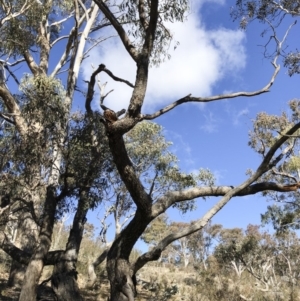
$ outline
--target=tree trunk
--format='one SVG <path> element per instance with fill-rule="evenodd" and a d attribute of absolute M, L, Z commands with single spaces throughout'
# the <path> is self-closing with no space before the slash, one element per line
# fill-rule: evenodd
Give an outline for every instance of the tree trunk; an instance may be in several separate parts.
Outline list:
<path fill-rule="evenodd" d="M 9 276 L 7 284 L 9 287 L 13 287 L 17 288 L 21 287 L 22 283 L 23 283 L 24 277 L 26 270 L 27 266 L 18 262 L 14 260 L 13 259 L 11 265 L 10 269 Z"/>
<path fill-rule="evenodd" d="M 66 272 L 64 273 L 60 271 L 60 273 L 56 273 L 56 274 L 52 276 L 52 287 L 55 293 L 58 298 L 58 301 L 83 301 L 83 299 L 81 296 L 77 282 L 77 273 L 76 271 L 72 272 Z"/>
<path fill-rule="evenodd" d="M 54 223 L 54 219 L 57 201 L 55 194 L 55 189 L 52 185 L 47 188 L 47 192 L 45 204 L 43 212 L 43 219 L 40 232 L 39 239 L 40 239 L 39 244 L 34 253 L 27 267 L 19 299 L 19 301 L 32 301 L 36 300 L 37 292 L 37 287 L 44 265 L 44 260 L 49 250 L 51 244 L 51 240 Z"/>
<path fill-rule="evenodd" d="M 52 279 L 52 287 L 57 296 L 59 301 L 83 301 L 83 298 L 81 297 L 77 281 L 77 273 L 76 268 L 78 256 L 83 234 L 85 221 L 86 221 L 86 216 L 88 209 L 88 203 L 87 191 L 80 191 L 80 197 L 78 203 L 78 208 L 74 217 L 73 223 L 68 240 L 66 247 L 66 250 L 60 261 L 56 263 L 53 270 Z"/>
<path fill-rule="evenodd" d="M 134 217 L 128 225 L 115 240 L 107 256 L 107 270 L 110 283 L 110 301 L 133 301 L 136 295 L 136 287 L 135 275 L 129 261 L 129 257 L 134 245 L 144 231 L 148 224 L 152 220 L 138 209 Z"/>
<path fill-rule="evenodd" d="M 136 282 L 132 280 L 135 279 L 129 261 L 125 259 L 118 258 L 114 260 L 110 259 L 107 265 L 108 275 L 110 282 L 110 301 L 134 301 L 136 294 Z"/>
<path fill-rule="evenodd" d="M 16 246 L 32 255 L 37 244 L 38 236 L 38 228 L 37 224 L 33 220 L 31 214 L 28 212 L 24 212 L 18 217 L 19 221 L 18 226 L 17 237 L 15 243 Z M 23 282 L 27 266 L 19 263 L 13 260 L 11 265 L 10 272 L 8 280 L 8 285 L 11 287 L 21 287 Z"/>
<path fill-rule="evenodd" d="M 92 288 L 94 285 L 96 281 L 97 277 L 95 272 L 95 268 L 103 262 L 106 258 L 110 247 L 111 247 L 112 243 L 109 243 L 106 247 L 106 249 L 91 263 L 88 267 L 88 279 L 87 288 Z"/>

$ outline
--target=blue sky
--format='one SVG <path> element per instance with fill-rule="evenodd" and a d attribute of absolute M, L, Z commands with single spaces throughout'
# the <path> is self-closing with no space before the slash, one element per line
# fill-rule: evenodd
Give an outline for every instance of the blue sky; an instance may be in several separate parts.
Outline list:
<path fill-rule="evenodd" d="M 270 61 L 264 57 L 264 48 L 258 45 L 264 45 L 271 33 L 267 32 L 264 38 L 261 33 L 266 26 L 256 23 L 250 24 L 246 32 L 238 29 L 238 22 L 233 22 L 230 16 L 230 9 L 236 2 L 223 0 L 207 1 L 193 0 L 188 20 L 184 23 L 168 24 L 175 40 L 181 44 L 173 51 L 174 43 L 170 47 L 171 59 L 157 67 L 151 68 L 147 96 L 145 102 L 144 113 L 151 113 L 190 93 L 194 96 L 205 96 L 240 91 L 251 91 L 262 88 L 269 81 L 273 71 Z M 202 168 L 208 168 L 214 173 L 220 185 L 238 185 L 246 178 L 245 171 L 249 168 L 255 169 L 260 162 L 260 157 L 247 146 L 249 131 L 252 127 L 252 120 L 258 112 L 265 111 L 271 114 L 278 114 L 287 109 L 287 101 L 300 97 L 298 76 L 289 77 L 286 70 L 282 67 L 281 71 L 269 93 L 252 98 L 241 98 L 219 101 L 207 104 L 184 104 L 154 121 L 164 126 L 166 138 L 174 143 L 172 149 L 180 160 L 180 166 L 184 171 L 189 172 Z M 116 75 L 134 83 L 136 66 L 112 30 L 100 35 L 111 35 L 111 39 L 101 44 L 91 52 L 89 57 L 84 60 L 78 85 L 85 90 L 87 85 L 81 80 L 88 80 L 92 72 L 92 64 L 96 67 L 102 63 Z M 260 214 L 265 212 L 268 202 L 257 194 L 251 197 L 235 198 L 216 215 L 212 222 L 221 223 L 225 227 L 246 227 L 249 223 L 256 224 L 260 223 Z M 128 106 L 132 88 L 115 81 L 101 73 L 101 83 L 107 82 L 106 91 L 115 90 L 105 99 L 105 105 L 117 111 Z M 218 199 L 212 199 L 198 201 L 198 210 L 182 215 L 173 210 L 169 213 L 170 219 L 187 222 L 201 217 Z M 286 52 L 296 48 L 298 24 L 291 31 L 286 44 Z M 54 49 L 55 53 L 50 60 L 50 73 L 64 47 L 60 45 Z M 292 20 L 288 19 L 279 29 L 278 34 L 281 39 Z M 77 94 L 74 108 L 83 108 L 84 100 L 82 96 Z M 97 212 L 91 214 L 96 226 L 101 226 L 96 216 Z M 92 104 L 94 110 L 98 110 L 97 95 Z M 10 80 L 9 87 L 15 89 L 15 85 Z M 23 75 L 24 69 L 19 69 L 18 73 Z M 272 44 L 267 50 L 273 51 Z M 68 23 L 64 29 L 68 33 Z"/>
<path fill-rule="evenodd" d="M 270 60 L 264 58 L 264 45 L 272 32 L 267 32 L 264 38 L 261 33 L 266 26 L 258 23 L 252 23 L 246 31 L 238 30 L 238 22 L 233 22 L 230 16 L 230 7 L 234 5 L 233 1 L 193 1 L 191 12 L 187 21 L 182 24 L 169 24 L 175 40 L 181 43 L 175 51 L 170 47 L 171 60 L 164 63 L 158 68 L 151 68 L 144 112 L 150 113 L 190 93 L 194 96 L 205 96 L 240 91 L 252 91 L 261 88 L 268 83 L 273 71 Z M 207 104 L 184 104 L 154 121 L 164 126 L 166 137 L 174 143 L 173 150 L 180 160 L 180 167 L 188 172 L 202 168 L 209 168 L 215 175 L 219 185 L 237 185 L 246 179 L 245 171 L 249 168 L 255 169 L 260 164 L 260 157 L 248 147 L 248 133 L 252 127 L 252 121 L 258 112 L 265 111 L 271 114 L 278 114 L 287 109 L 287 101 L 299 97 L 299 80 L 297 76 L 290 78 L 283 66 L 281 71 L 269 93 L 252 98 L 241 98 L 219 101 Z M 214 217 L 213 222 L 220 223 L 225 227 L 246 227 L 249 223 L 260 224 L 260 214 L 265 212 L 268 203 L 265 198 L 257 195 L 233 199 Z M 94 51 L 84 63 L 83 77 L 89 78 L 90 73 L 90 65 L 103 63 L 118 76 L 134 82 L 135 68 L 134 64 L 117 38 L 112 38 L 107 44 L 103 44 L 100 50 Z M 100 76 L 102 82 L 108 81 L 107 90 L 114 89 L 106 101 L 107 106 L 114 109 L 126 108 L 130 97 L 131 89 L 102 75 Z M 188 222 L 200 218 L 218 199 L 211 198 L 205 201 L 199 200 L 197 210 L 183 215 L 172 210 L 169 213 L 170 219 Z M 298 29 L 296 25 L 292 30 L 286 44 L 286 51 L 294 49 Z M 278 33 L 280 39 L 291 22 L 291 18 L 280 27 Z M 267 51 L 272 51 L 274 45 L 271 44 Z M 94 110 L 99 105 L 94 102 Z"/>

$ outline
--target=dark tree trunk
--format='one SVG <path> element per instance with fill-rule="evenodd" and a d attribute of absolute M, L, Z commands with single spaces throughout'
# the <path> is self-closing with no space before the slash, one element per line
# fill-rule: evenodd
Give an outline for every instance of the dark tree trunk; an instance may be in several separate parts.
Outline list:
<path fill-rule="evenodd" d="M 58 299 L 58 301 L 83 301 L 83 299 L 81 296 L 77 282 L 77 275 L 76 271 L 72 272 L 67 272 L 63 273 L 61 270 L 60 273 L 56 273 L 56 274 L 52 276 L 52 287 Z"/>
<path fill-rule="evenodd" d="M 12 260 L 9 276 L 7 284 L 9 287 L 13 287 L 20 288 L 23 282 L 25 273 L 26 271 L 27 265 L 21 264 L 18 262 L 14 260 Z"/>
<path fill-rule="evenodd" d="M 57 296 L 59 301 L 83 301 L 79 289 L 77 281 L 77 274 L 76 267 L 80 245 L 81 244 L 88 207 L 87 201 L 88 201 L 87 195 L 87 191 L 81 191 L 77 210 L 74 218 L 72 228 L 68 240 L 65 253 L 59 261 L 55 265 L 53 270 L 52 281 L 52 287 Z"/>
<path fill-rule="evenodd" d="M 118 258 L 114 260 L 112 259 L 108 261 L 107 266 L 108 274 L 110 282 L 110 301 L 133 301 L 137 293 L 136 290 L 136 284 L 133 280 L 135 277 L 133 273 L 128 260 Z"/>
<path fill-rule="evenodd" d="M 151 220 L 148 216 L 143 215 L 138 209 L 136 215 L 128 225 L 115 240 L 107 256 L 107 271 L 111 289 L 110 294 L 111 298 L 110 301 L 133 301 L 136 295 L 136 281 L 134 281 L 135 277 L 133 270 L 129 261 L 129 257 L 134 245 L 144 231 Z"/>
<path fill-rule="evenodd" d="M 153 218 L 151 214 L 152 199 L 146 191 L 136 174 L 130 158 L 128 156 L 124 141 L 122 135 L 122 131 L 126 132 L 135 125 L 136 121 L 125 118 L 124 124 L 114 132 L 114 127 L 107 126 L 109 142 L 109 146 L 119 173 L 131 196 L 137 206 L 137 209 L 134 217 L 123 231 L 118 235 L 108 253 L 107 258 L 107 269 L 111 290 L 111 297 L 110 301 L 133 301 L 136 294 L 135 284 L 133 280 L 135 276 L 129 261 L 130 254 L 135 244 Z"/>

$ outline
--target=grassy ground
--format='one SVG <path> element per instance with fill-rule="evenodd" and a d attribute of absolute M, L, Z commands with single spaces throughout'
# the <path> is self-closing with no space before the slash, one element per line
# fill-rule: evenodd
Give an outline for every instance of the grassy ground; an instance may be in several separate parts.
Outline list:
<path fill-rule="evenodd" d="M 138 301 L 144 301 L 165 300 L 163 295 L 165 288 L 169 287 L 172 283 L 179 281 L 179 279 L 183 279 L 186 274 L 184 275 L 180 273 L 170 273 L 169 269 L 159 268 L 150 268 L 149 271 L 141 273 L 140 277 L 143 281 L 140 280 L 137 287 L 138 295 L 136 299 Z M 82 295 L 85 301 L 107 301 L 109 293 L 109 283 L 106 277 L 102 275 L 100 280 L 96 283 L 93 289 L 86 289 L 85 286 L 86 280 L 84 276 L 79 274 L 78 277 L 78 283 L 81 290 Z M 0 273 L 0 301 L 18 301 L 18 298 L 20 291 L 19 289 L 14 289 L 7 286 L 8 272 Z M 167 300 L 175 300 L 175 298 L 171 298 Z M 44 300 L 49 300 L 45 298 Z"/>

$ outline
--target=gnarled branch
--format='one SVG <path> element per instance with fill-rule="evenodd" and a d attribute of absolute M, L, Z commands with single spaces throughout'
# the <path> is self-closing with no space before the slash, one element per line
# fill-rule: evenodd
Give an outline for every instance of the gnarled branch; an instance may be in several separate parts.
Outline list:
<path fill-rule="evenodd" d="M 134 46 L 131 42 L 124 29 L 122 26 L 110 10 L 102 0 L 94 0 L 94 1 L 98 6 L 105 16 L 111 23 L 117 32 L 121 39 L 126 49 L 133 59 L 133 60 L 137 62 L 138 58 L 138 53 Z"/>

